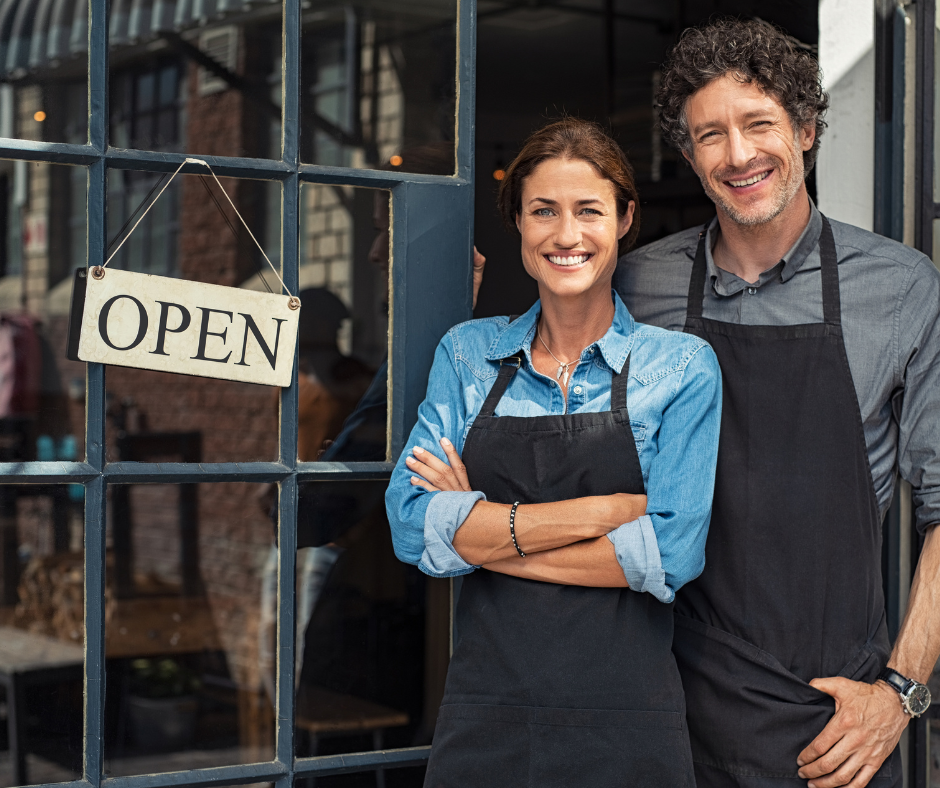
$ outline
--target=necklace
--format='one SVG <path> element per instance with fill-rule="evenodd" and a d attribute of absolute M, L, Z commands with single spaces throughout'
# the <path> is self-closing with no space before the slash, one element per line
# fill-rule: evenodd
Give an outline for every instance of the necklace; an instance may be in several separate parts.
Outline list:
<path fill-rule="evenodd" d="M 570 366 L 576 363 L 576 361 L 571 361 L 566 363 L 557 358 L 545 342 L 540 333 L 540 327 L 537 327 L 537 335 L 539 340 L 545 349 L 559 365 L 556 374 L 556 380 L 560 379 L 563 387 L 567 389 L 569 375 L 568 370 Z"/>

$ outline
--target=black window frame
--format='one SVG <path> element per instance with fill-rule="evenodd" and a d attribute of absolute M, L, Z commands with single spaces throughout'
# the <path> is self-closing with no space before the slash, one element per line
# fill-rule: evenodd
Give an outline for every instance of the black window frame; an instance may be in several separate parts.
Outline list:
<path fill-rule="evenodd" d="M 294 628 L 297 502 L 299 482 L 389 479 L 393 462 L 333 463 L 297 462 L 297 362 L 295 357 L 292 384 L 280 394 L 279 459 L 273 462 L 181 463 L 108 462 L 105 453 L 105 366 L 86 364 L 85 461 L 0 463 L 0 484 L 83 483 L 85 491 L 83 778 L 58 785 L 73 788 L 157 788 L 274 782 L 278 788 L 293 788 L 294 779 L 425 764 L 429 746 L 302 758 L 295 757 Z M 278 639 L 275 744 L 273 761 L 114 778 L 104 776 L 105 642 L 104 622 L 106 505 L 107 485 L 273 481 L 279 484 Z M 201 156 L 221 176 L 267 180 L 281 183 L 281 258 L 285 284 L 294 293 L 298 287 L 301 187 L 303 183 L 333 184 L 390 190 L 392 207 L 391 322 L 389 356 L 390 398 L 389 414 L 390 460 L 396 459 L 415 419 L 437 342 L 451 326 L 471 316 L 476 24 L 476 0 L 457 0 L 455 76 L 457 91 L 455 175 L 446 176 L 332 167 L 300 163 L 301 0 L 282 0 L 281 158 L 273 159 Z M 88 0 L 88 144 L 53 143 L 0 138 L 0 158 L 84 166 L 87 170 L 87 266 L 103 264 L 108 241 L 106 209 L 108 169 L 123 169 L 161 173 L 174 171 L 188 154 L 108 147 L 109 95 L 108 1 Z M 199 165 L 185 165 L 181 172 L 204 174 Z"/>

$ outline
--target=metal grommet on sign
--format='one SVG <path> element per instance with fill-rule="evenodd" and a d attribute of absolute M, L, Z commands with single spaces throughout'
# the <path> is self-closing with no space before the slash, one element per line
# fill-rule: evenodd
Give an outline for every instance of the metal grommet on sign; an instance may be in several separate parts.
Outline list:
<path fill-rule="evenodd" d="M 301 302 L 299 298 L 295 296 L 291 296 L 288 301 L 288 305 L 289 309 L 297 311 L 301 306 Z"/>
<path fill-rule="evenodd" d="M 92 275 L 94 279 L 99 280 L 103 279 L 105 275 L 105 271 L 104 267 L 100 266 L 94 266 L 91 270 Z"/>

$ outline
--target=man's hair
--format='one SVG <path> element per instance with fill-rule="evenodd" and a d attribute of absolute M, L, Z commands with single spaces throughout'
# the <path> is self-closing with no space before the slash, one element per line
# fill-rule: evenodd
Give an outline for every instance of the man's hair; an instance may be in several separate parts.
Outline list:
<path fill-rule="evenodd" d="M 667 141 L 677 149 L 691 154 L 692 144 L 686 117 L 687 102 L 692 95 L 716 79 L 728 74 L 746 83 L 756 82 L 763 91 L 777 99 L 788 115 L 795 130 L 815 124 L 814 146 L 803 152 L 805 175 L 809 174 L 815 164 L 822 134 L 826 126 L 824 116 L 829 104 L 829 97 L 822 87 L 818 61 L 778 28 L 764 21 L 723 18 L 699 27 L 686 29 L 665 63 L 657 97 L 662 131 Z"/>
<path fill-rule="evenodd" d="M 516 217 L 520 214 L 523 182 L 542 162 L 551 159 L 568 159 L 583 160 L 592 166 L 598 176 L 611 182 L 614 190 L 618 218 L 626 215 L 630 201 L 634 202 L 634 212 L 631 226 L 618 245 L 620 255 L 628 251 L 636 240 L 640 227 L 640 207 L 633 169 L 625 154 L 616 141 L 597 123 L 569 116 L 543 126 L 528 137 L 519 153 L 506 169 L 504 178 L 500 181 L 497 202 L 500 214 L 507 228 L 516 231 Z"/>

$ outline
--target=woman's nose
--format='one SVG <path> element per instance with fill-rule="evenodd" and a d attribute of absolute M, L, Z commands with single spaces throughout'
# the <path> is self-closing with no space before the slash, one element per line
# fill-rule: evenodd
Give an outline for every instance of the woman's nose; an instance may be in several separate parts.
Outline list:
<path fill-rule="evenodd" d="M 556 236 L 556 243 L 564 247 L 574 247 L 581 243 L 581 235 L 580 226 L 575 216 L 569 213 L 564 213 L 561 218 L 558 232 Z"/>

